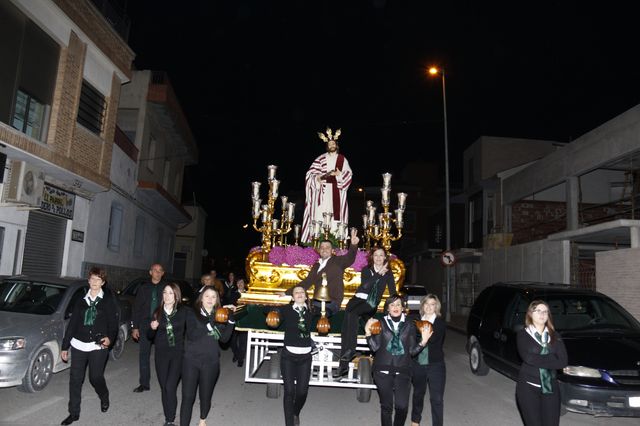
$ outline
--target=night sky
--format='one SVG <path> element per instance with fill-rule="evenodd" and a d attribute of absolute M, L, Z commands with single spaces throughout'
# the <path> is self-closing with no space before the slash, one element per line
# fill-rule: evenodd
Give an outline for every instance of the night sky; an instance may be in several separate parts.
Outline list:
<path fill-rule="evenodd" d="M 277 164 L 282 194 L 303 189 L 305 172 L 313 159 L 325 149 L 315 133 L 329 126 L 342 129 L 340 149 L 347 156 L 355 175 L 352 187 L 381 185 L 380 173 L 388 171 L 398 176 L 408 161 L 443 162 L 443 124 L 441 79 L 426 76 L 425 69 L 434 63 L 445 68 L 452 187 L 461 187 L 462 152 L 481 135 L 545 139 L 567 143 L 639 103 L 640 95 L 637 24 L 625 21 L 636 15 L 618 9 L 612 18 L 594 10 L 591 15 L 571 2 L 551 2 L 537 9 L 515 11 L 474 7 L 437 8 L 429 1 L 295 1 L 233 0 L 165 1 L 129 1 L 128 10 L 132 23 L 129 43 L 136 53 L 135 68 L 167 71 L 192 128 L 200 150 L 199 166 L 186 168 L 183 203 L 195 198 L 209 213 L 206 248 L 218 256 L 244 257 L 251 245 L 258 245 L 259 233 L 241 228 L 250 218 L 250 181 L 266 182 L 266 165 Z"/>

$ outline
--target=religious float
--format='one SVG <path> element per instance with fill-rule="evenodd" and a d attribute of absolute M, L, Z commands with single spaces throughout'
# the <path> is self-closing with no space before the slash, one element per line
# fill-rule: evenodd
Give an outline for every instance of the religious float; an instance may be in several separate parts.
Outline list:
<path fill-rule="evenodd" d="M 267 398 L 277 398 L 280 394 L 280 379 L 279 351 L 284 345 L 284 333 L 277 328 L 278 322 L 268 307 L 291 303 L 291 297 L 282 295 L 287 290 L 305 278 L 319 257 L 316 249 L 322 240 L 332 240 L 336 255 L 344 254 L 349 244 L 348 227 L 346 223 L 332 221 L 332 212 L 323 212 L 323 221 L 311 221 L 311 241 L 306 245 L 300 243 L 301 227 L 294 223 L 295 204 L 288 201 L 288 197 L 279 195 L 279 181 L 276 177 L 277 165 L 268 165 L 266 204 L 262 201 L 260 192 L 261 182 L 253 182 L 251 192 L 253 229 L 261 234 L 261 246 L 252 248 L 246 259 L 246 276 L 248 280 L 248 291 L 242 294 L 235 316 L 236 329 L 248 332 L 245 366 L 245 383 L 267 383 Z M 359 249 L 354 264 L 344 271 L 344 296 L 341 311 L 329 319 L 325 315 L 323 307 L 321 316 L 314 319 L 312 337 L 320 350 L 313 357 L 310 385 L 355 388 L 359 402 L 368 402 L 372 389 L 376 388 L 371 376 L 371 354 L 363 334 L 358 335 L 356 351 L 361 354 L 350 363 L 348 375 L 340 379 L 333 379 L 332 371 L 338 368 L 340 349 L 340 332 L 344 308 L 360 284 L 360 272 L 367 264 L 367 254 L 371 247 L 378 246 L 390 254 L 392 242 L 402 238 L 403 218 L 407 194 L 397 193 L 398 203 L 396 211 L 391 212 L 391 174 L 384 173 L 381 191 L 382 212 L 376 213 L 377 208 L 372 201 L 367 201 L 367 214 L 363 215 L 361 238 L 363 247 Z M 405 267 L 402 261 L 391 253 L 389 266 L 395 278 L 396 289 L 400 289 L 405 277 Z M 328 293 L 321 283 L 316 283 L 308 291 L 308 298 L 328 302 Z M 385 299 L 388 295 L 386 290 L 378 309 L 378 316 L 382 311 Z M 281 204 L 281 214 L 276 213 L 276 204 Z"/>

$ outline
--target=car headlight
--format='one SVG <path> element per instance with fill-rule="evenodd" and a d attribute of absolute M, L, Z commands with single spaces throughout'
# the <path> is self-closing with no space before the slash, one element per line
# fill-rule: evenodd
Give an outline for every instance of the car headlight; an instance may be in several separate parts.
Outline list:
<path fill-rule="evenodd" d="M 26 344 L 26 338 L 16 337 L 14 338 L 6 338 L 0 339 L 0 350 L 16 350 L 23 349 Z"/>
<path fill-rule="evenodd" d="M 592 378 L 601 378 L 602 376 L 599 370 L 592 368 L 580 366 L 568 366 L 563 369 L 563 373 L 570 376 L 574 376 Z"/>

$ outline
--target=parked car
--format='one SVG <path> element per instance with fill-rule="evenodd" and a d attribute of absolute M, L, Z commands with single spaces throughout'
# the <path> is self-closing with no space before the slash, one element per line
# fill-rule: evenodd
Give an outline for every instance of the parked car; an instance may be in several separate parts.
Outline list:
<path fill-rule="evenodd" d="M 139 277 L 130 282 L 124 289 L 118 292 L 120 298 L 129 302 L 132 307 L 134 304 L 137 293 L 140 286 L 150 278 L 148 277 Z M 178 284 L 181 290 L 181 299 L 183 304 L 190 306 L 195 302 L 197 295 L 190 283 L 184 280 L 179 279 L 165 278 L 165 282 L 174 282 Z"/>
<path fill-rule="evenodd" d="M 562 403 L 566 409 L 575 412 L 609 416 L 640 416 L 640 323 L 614 300 L 596 291 L 574 288 L 560 284 L 536 283 L 499 283 L 488 287 L 480 293 L 471 310 L 467 325 L 469 362 L 472 373 L 485 376 L 491 368 L 516 380 L 521 362 L 516 345 L 516 333 L 523 328 L 527 309 L 531 301 L 541 299 L 548 303 L 555 327 L 562 337 L 568 353 L 568 366 L 558 372 Z"/>
<path fill-rule="evenodd" d="M 87 280 L 29 276 L 6 277 L 0 284 L 0 387 L 18 386 L 18 389 L 27 392 L 36 392 L 45 389 L 53 374 L 70 367 L 70 363 L 63 362 L 60 356 L 62 341 L 75 301 L 85 296 L 88 289 Z M 128 339 L 131 310 L 129 303 L 118 300 L 118 315 L 119 327 L 117 339 L 111 350 L 111 357 L 118 360 L 124 351 L 124 343 Z"/>
<path fill-rule="evenodd" d="M 413 285 L 407 284 L 400 289 L 400 293 L 406 296 L 407 300 L 407 305 L 410 311 L 419 311 L 420 307 L 420 301 L 427 295 L 427 291 L 424 285 L 416 284 Z"/>

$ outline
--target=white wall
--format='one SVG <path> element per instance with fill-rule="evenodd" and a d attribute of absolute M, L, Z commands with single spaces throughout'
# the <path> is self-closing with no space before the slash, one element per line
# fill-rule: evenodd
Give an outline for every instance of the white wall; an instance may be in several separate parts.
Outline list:
<path fill-rule="evenodd" d="M 76 194 L 74 206 L 74 217 L 73 221 L 68 221 L 65 239 L 63 261 L 62 259 L 61 276 L 74 277 L 82 277 L 82 263 L 85 257 L 85 250 L 87 242 L 87 230 L 90 212 L 90 201 L 77 195 Z M 72 230 L 77 230 L 85 233 L 84 242 L 71 241 Z"/>
<path fill-rule="evenodd" d="M 15 206 L 0 205 L 0 226 L 5 228 L 0 261 L 0 275 L 10 275 L 21 272 L 22 259 L 26 232 L 28 220 L 28 210 L 19 210 Z M 18 269 L 14 271 L 14 261 Z M 20 230 L 20 239 L 18 242 L 18 234 Z M 18 257 L 17 262 L 15 261 L 16 253 Z M 0 184 L 0 194 L 3 186 Z"/>
<path fill-rule="evenodd" d="M 562 283 L 570 283 L 570 247 L 569 242 L 563 241 L 562 242 L 539 240 L 534 242 L 498 249 L 485 249 L 480 263 L 480 283 L 481 289 L 498 281 L 536 281 Z"/>

